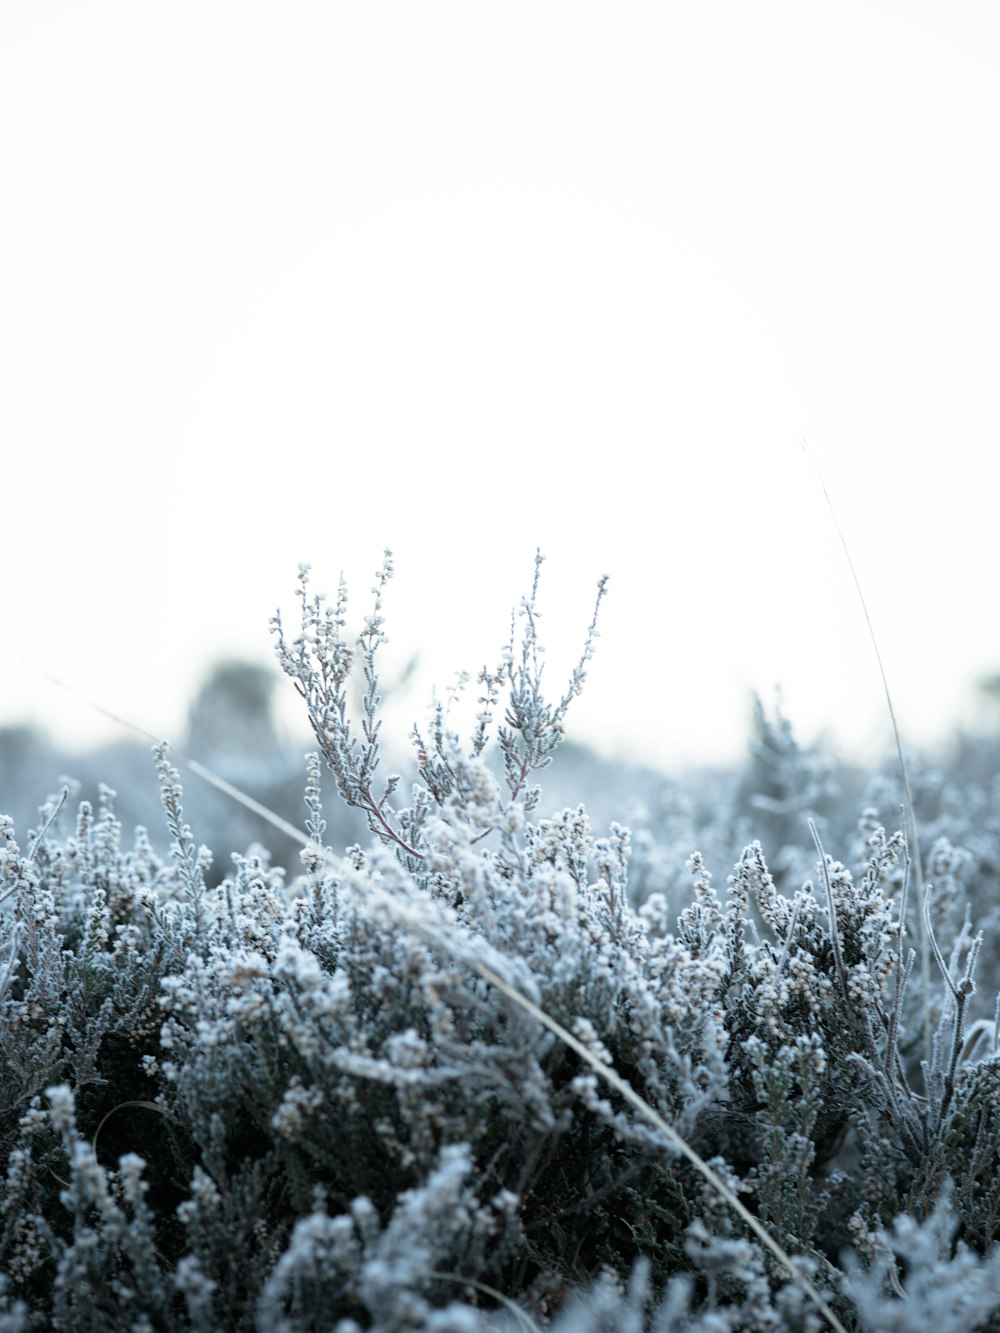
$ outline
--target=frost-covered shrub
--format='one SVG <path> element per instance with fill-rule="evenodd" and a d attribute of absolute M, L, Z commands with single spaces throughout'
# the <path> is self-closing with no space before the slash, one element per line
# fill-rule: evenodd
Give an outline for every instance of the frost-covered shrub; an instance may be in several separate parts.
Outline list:
<path fill-rule="evenodd" d="M 220 883 L 185 818 L 180 780 L 164 746 L 155 756 L 172 853 L 160 858 L 141 829 L 126 846 L 109 789 L 68 828 L 56 797 L 21 850 L 9 821 L 0 825 L 0 1151 L 0 1330 L 454 1330 L 556 1327 L 567 1333 L 602 1330 L 922 1329 L 932 1317 L 939 1333 L 1000 1325 L 998 1072 L 995 1031 L 973 1007 L 980 938 L 962 919 L 965 876 L 996 849 L 987 839 L 967 854 L 942 822 L 924 859 L 938 883 L 926 906 L 937 969 L 931 995 L 914 995 L 909 848 L 866 809 L 851 838 L 850 867 L 825 851 L 844 825 L 828 784 L 802 789 L 804 883 L 774 880 L 761 841 L 748 840 L 722 890 L 691 845 L 681 802 L 662 823 L 648 810 L 637 838 L 621 823 L 594 830 L 582 805 L 544 815 L 535 779 L 552 757 L 593 648 L 595 622 L 564 692 L 545 695 L 537 630 L 539 569 L 497 665 L 483 671 L 471 738 L 459 740 L 441 707 L 413 734 L 414 780 L 381 774 L 378 670 L 388 559 L 359 639 L 348 636 L 345 589 L 331 608 L 300 579 L 301 628 L 292 636 L 275 620 L 278 659 L 303 697 L 319 749 L 306 763 L 303 871 L 291 883 L 260 846 L 234 854 Z M 370 843 L 329 848 L 319 782 L 324 761 L 344 802 L 366 820 Z M 794 835 L 795 771 L 827 772 L 798 757 L 783 731 L 783 794 L 756 808 L 782 820 L 784 847 Z M 919 1066 L 924 1008 L 935 1025 L 930 1062 Z M 349 682 L 361 668 L 361 721 L 351 718 Z"/>

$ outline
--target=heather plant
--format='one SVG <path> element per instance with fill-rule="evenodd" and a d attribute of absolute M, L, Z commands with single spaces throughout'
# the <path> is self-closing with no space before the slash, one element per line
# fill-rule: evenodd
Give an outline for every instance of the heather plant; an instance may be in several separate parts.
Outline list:
<path fill-rule="evenodd" d="M 344 585 L 331 608 L 300 572 L 298 632 L 274 619 L 277 658 L 305 704 L 318 749 L 306 760 L 301 872 L 291 877 L 257 844 L 233 854 L 220 881 L 187 818 L 179 773 L 164 745 L 154 755 L 170 850 L 159 854 L 142 828 L 125 844 L 110 788 L 70 818 L 71 792 L 47 801 L 22 851 L 9 820 L 0 824 L 0 1152 L 0 1330 L 436 1330 L 556 1328 L 563 1330 L 918 1330 L 933 1318 L 941 1333 L 1000 1326 L 998 1070 L 995 1010 L 977 1009 L 976 974 L 993 955 L 966 911 L 972 875 L 996 851 L 988 824 L 974 843 L 943 803 L 923 857 L 932 888 L 918 892 L 909 838 L 868 805 L 848 837 L 826 766 L 778 726 L 752 760 L 771 774 L 753 804 L 753 772 L 710 830 L 684 804 L 595 830 L 582 804 L 544 813 L 537 781 L 551 762 L 595 647 L 597 610 L 567 684 L 550 696 L 539 641 L 541 557 L 497 664 L 481 671 L 471 735 L 463 742 L 442 705 L 412 732 L 412 774 L 382 774 L 380 654 L 392 564 L 387 552 L 360 635 L 350 635 Z M 783 872 L 771 873 L 763 841 L 749 838 L 720 889 L 695 835 L 716 855 L 745 807 L 776 820 Z M 363 816 L 371 840 L 333 850 L 321 789 L 324 764 L 343 803 Z M 934 965 L 930 993 L 921 995 L 911 939 L 920 919 Z M 795 810 L 801 814 L 799 882 L 792 877 Z M 924 1013 L 933 1020 L 930 1058 L 922 1061 Z M 826 851 L 834 837 L 851 843 L 843 863 Z"/>

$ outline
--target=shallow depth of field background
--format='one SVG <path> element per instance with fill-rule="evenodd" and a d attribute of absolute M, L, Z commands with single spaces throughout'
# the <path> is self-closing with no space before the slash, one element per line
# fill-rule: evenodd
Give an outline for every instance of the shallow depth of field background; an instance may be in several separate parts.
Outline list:
<path fill-rule="evenodd" d="M 905 734 L 919 745 L 991 717 L 974 681 L 1000 668 L 995 608 L 1000 346 L 1000 181 L 994 164 L 1000 114 L 1000 22 L 991 3 L 639 3 L 377 4 L 6 0 L 0 12 L 0 111 L 4 205 L 0 213 L 0 360 L 4 495 L 2 639 L 53 673 L 157 734 L 181 735 L 188 699 L 217 657 L 269 658 L 268 618 L 279 604 L 293 618 L 297 562 L 313 562 L 315 587 L 333 592 L 344 569 L 359 619 L 384 545 L 393 547 L 398 572 L 387 601 L 390 676 L 417 655 L 400 729 L 457 673 L 494 660 L 539 544 L 546 553 L 543 632 L 555 688 L 583 637 L 598 576 L 611 575 L 599 649 L 570 734 L 615 755 L 668 766 L 731 760 L 745 748 L 752 688 L 770 698 L 778 685 L 796 729 L 861 757 L 889 748 L 888 720 L 861 610 L 803 438 L 823 471 L 869 602 Z M 5 653 L 0 659 L 0 723 L 33 717 L 63 746 L 106 741 L 111 727 Z M 289 686 L 288 726 L 301 725 Z"/>

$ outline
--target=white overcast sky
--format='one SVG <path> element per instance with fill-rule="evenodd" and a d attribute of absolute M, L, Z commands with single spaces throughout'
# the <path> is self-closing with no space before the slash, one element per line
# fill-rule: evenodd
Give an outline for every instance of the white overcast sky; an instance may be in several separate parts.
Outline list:
<path fill-rule="evenodd" d="M 803 438 L 822 469 L 867 596 L 905 735 L 924 744 L 973 714 L 975 676 L 1000 669 L 997 496 L 1000 473 L 1000 11 L 993 2 L 706 0 L 688 3 L 336 3 L 332 0 L 5 0 L 0 9 L 0 412 L 4 640 L 85 692 L 158 734 L 180 736 L 185 701 L 213 657 L 270 654 L 268 618 L 279 603 L 293 617 L 297 562 L 313 563 L 315 587 L 333 592 L 343 568 L 360 618 L 384 545 L 397 557 L 386 608 L 395 666 L 416 650 L 423 674 L 406 708 L 419 714 L 432 686 L 495 658 L 539 545 L 546 554 L 543 628 L 553 688 L 561 685 L 588 622 L 597 577 L 611 576 L 599 649 L 569 730 L 578 739 L 664 764 L 737 758 L 746 744 L 749 690 L 782 694 L 796 728 L 849 752 L 884 751 L 890 735 L 865 622 Z M 0 722 L 31 715 L 73 744 L 108 736 L 107 723 L 0 655 Z"/>

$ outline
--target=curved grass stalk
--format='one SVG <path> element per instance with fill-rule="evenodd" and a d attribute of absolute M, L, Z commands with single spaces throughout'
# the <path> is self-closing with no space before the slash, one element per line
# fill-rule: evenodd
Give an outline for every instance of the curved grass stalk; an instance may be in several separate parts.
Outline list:
<path fill-rule="evenodd" d="M 803 439 L 800 444 L 813 467 L 843 549 L 870 636 L 881 679 L 892 729 L 898 764 L 903 788 L 907 827 L 905 831 L 911 850 L 918 904 L 924 899 L 924 877 L 908 770 L 904 756 L 901 736 L 886 672 L 874 628 L 856 569 L 835 509 L 818 466 L 806 443 Z M 923 995 L 923 1034 L 924 1054 L 929 1066 L 932 1054 L 932 1030 L 930 1000 L 931 970 L 931 948 L 922 911 L 918 913 L 918 937 Z"/>
<path fill-rule="evenodd" d="M 132 1107 L 144 1108 L 155 1112 L 169 1120 L 176 1120 L 171 1112 L 157 1103 L 149 1100 L 139 1099 L 129 1099 L 119 1103 L 106 1112 L 97 1126 L 92 1137 L 91 1146 L 96 1160 L 98 1139 L 108 1119 L 118 1111 L 124 1109 Z"/>
<path fill-rule="evenodd" d="M 302 842 L 305 835 L 288 821 L 197 761 L 183 754 L 170 744 L 168 748 L 173 759 L 182 767 L 193 773 L 282 832 L 293 841 Z M 163 743 L 161 738 L 134 722 L 121 716 L 39 665 L 5 641 L 0 641 L 0 648 L 60 690 L 74 697 L 107 719 L 125 728 L 155 745 Z M 31 860 L 41 838 L 54 820 L 68 795 L 68 787 L 63 793 L 58 805 L 38 837 L 27 860 Z"/>
<path fill-rule="evenodd" d="M 655 1109 L 609 1064 L 603 1061 L 569 1031 L 481 959 L 475 958 L 422 913 L 414 910 L 415 904 L 406 905 L 385 889 L 366 883 L 365 894 L 369 906 L 378 903 L 403 925 L 419 931 L 459 961 L 473 968 L 483 979 L 543 1026 L 589 1065 L 613 1089 L 662 1134 L 663 1138 L 694 1167 L 812 1300 L 835 1333 L 848 1333 L 845 1327 L 811 1280 L 796 1269 L 792 1258 L 767 1229 L 745 1206 L 720 1176 Z M 338 858 L 327 852 L 330 863 L 339 864 Z"/>
<path fill-rule="evenodd" d="M 600 1077 L 656 1128 L 673 1147 L 691 1163 L 812 1300 L 835 1333 L 847 1333 L 844 1326 L 810 1279 L 796 1269 L 791 1257 L 713 1169 L 659 1113 L 634 1090 L 612 1067 L 601 1060 L 557 1021 L 523 995 L 484 963 L 472 963 L 481 976 L 534 1018 L 589 1064 Z"/>
<path fill-rule="evenodd" d="M 526 1311 L 515 1302 L 495 1288 L 479 1281 L 458 1275 L 434 1270 L 427 1275 L 434 1280 L 453 1282 L 488 1296 L 504 1307 L 528 1333 L 540 1333 L 539 1327 Z"/>

